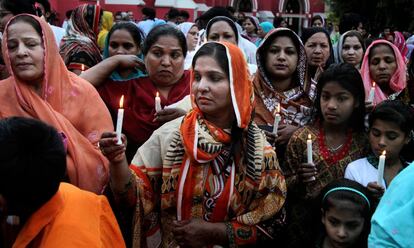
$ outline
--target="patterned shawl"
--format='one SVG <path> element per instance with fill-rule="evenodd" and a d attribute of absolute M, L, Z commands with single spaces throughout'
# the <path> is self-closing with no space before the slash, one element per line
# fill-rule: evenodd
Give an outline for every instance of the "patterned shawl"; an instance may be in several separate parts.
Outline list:
<path fill-rule="evenodd" d="M 394 37 L 393 44 L 397 47 L 404 59 L 406 58 L 408 51 L 408 47 L 407 49 L 406 42 L 404 36 L 401 32 L 397 31 L 394 31 Z"/>
<path fill-rule="evenodd" d="M 67 33 L 61 42 L 60 53 L 68 69 L 81 69 L 82 64 L 86 65 L 86 69 L 95 65 L 101 61 L 102 59 L 99 48 L 97 44 L 97 37 L 99 29 L 101 10 L 100 6 L 84 4 L 78 7 L 74 10 L 68 23 Z M 87 58 L 83 59 L 75 58 L 81 53 L 86 53 Z"/>
<path fill-rule="evenodd" d="M 230 93 L 238 127 L 242 130 L 240 147 L 232 146 L 232 140 L 228 132 L 207 121 L 193 99 L 193 110 L 183 118 L 181 125 L 178 119 L 168 123 L 156 131 L 150 139 L 138 150 L 131 167 L 138 177 L 137 185 L 140 199 L 136 210 L 144 216 L 135 218 L 135 236 L 146 237 L 146 244 L 150 247 L 161 242 L 165 245 L 175 243 L 169 224 L 173 219 L 184 220 L 198 217 L 211 222 L 219 222 L 230 221 L 234 229 L 236 244 L 250 244 L 255 242 L 259 232 L 272 235 L 262 222 L 273 219 L 284 203 L 286 187 L 274 152 L 267 142 L 265 136 L 251 120 L 253 97 L 252 85 L 248 78 L 245 60 L 241 51 L 234 45 L 227 43 L 218 43 L 226 47 L 229 64 Z M 145 223 L 143 219 L 152 222 L 143 235 L 142 225 Z M 154 222 L 154 215 L 160 216 L 161 223 Z M 204 169 L 208 169 L 208 177 L 202 179 Z M 154 213 L 160 201 L 161 213 Z M 154 154 L 154 148 L 160 151 Z"/>
<path fill-rule="evenodd" d="M 253 81 L 256 99 L 255 114 L 255 122 L 259 125 L 273 125 L 274 119 L 274 111 L 278 102 L 281 104 L 281 110 L 282 122 L 298 126 L 302 126 L 309 121 L 310 113 L 310 108 L 312 103 L 310 95 L 315 95 L 315 86 L 310 83 L 311 82 L 307 76 L 307 59 L 304 47 L 299 37 L 292 30 L 285 28 L 277 28 L 268 33 L 259 47 L 257 53 L 258 70 Z M 281 93 L 276 91 L 266 73 L 265 66 L 265 54 L 269 45 L 268 43 L 273 41 L 277 36 L 288 36 L 298 45 L 297 49 L 298 53 L 298 65 L 292 79 L 296 87 Z"/>
<path fill-rule="evenodd" d="M 44 50 L 44 78 L 42 82 L 40 95 L 36 94 L 32 88 L 14 75 L 7 46 L 8 31 L 4 33 L 3 44 L 3 54 L 8 70 L 11 74 L 9 78 L 0 82 L 0 118 L 5 118 L 13 116 L 20 116 L 38 119 L 51 125 L 59 131 L 64 133 L 67 138 L 67 171 L 70 183 L 81 188 L 100 194 L 107 182 L 109 174 L 108 162 L 96 146 L 103 132 L 114 130 L 109 113 L 94 87 L 88 82 L 68 71 L 59 54 L 52 30 L 46 22 L 35 16 L 31 16 L 41 25 Z"/>
<path fill-rule="evenodd" d="M 373 83 L 370 72 L 369 65 L 369 57 L 372 47 L 373 47 L 379 44 L 383 44 L 387 45 L 391 47 L 394 53 L 396 62 L 397 63 L 397 67 L 393 75 L 390 80 L 389 85 L 393 93 L 399 93 L 405 88 L 407 84 L 406 77 L 406 67 L 404 59 L 396 46 L 389 42 L 385 40 L 376 40 L 368 47 L 365 53 L 361 67 L 361 73 L 364 84 L 365 92 L 365 96 L 368 97 L 371 88 Z M 388 99 L 388 96 L 382 91 L 380 87 L 376 86 L 375 89 L 375 95 L 373 103 L 376 105 L 384 100 Z"/>

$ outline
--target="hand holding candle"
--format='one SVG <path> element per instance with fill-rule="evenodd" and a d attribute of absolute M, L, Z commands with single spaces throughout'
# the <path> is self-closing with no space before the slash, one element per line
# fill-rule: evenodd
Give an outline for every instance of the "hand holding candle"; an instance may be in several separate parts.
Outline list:
<path fill-rule="evenodd" d="M 162 110 L 161 104 L 161 100 L 159 96 L 159 92 L 156 93 L 155 102 L 155 108 L 156 112 L 158 112 Z"/>
<path fill-rule="evenodd" d="M 117 140 L 117 144 L 120 145 L 122 144 L 121 133 L 122 135 L 122 129 L 123 121 L 124 111 L 123 107 L 124 99 L 124 95 L 122 95 L 120 101 L 120 107 L 118 110 L 117 120 L 116 129 Z"/>
<path fill-rule="evenodd" d="M 277 134 L 277 133 L 280 120 L 281 122 L 280 107 L 280 103 L 278 103 L 275 111 L 274 122 L 273 128 L 273 132 L 276 136 Z"/>
<path fill-rule="evenodd" d="M 384 187 L 383 182 L 384 170 L 385 166 L 386 152 L 385 150 L 381 153 L 383 154 L 379 156 L 378 171 L 378 173 L 377 184 L 383 187 Z"/>
<path fill-rule="evenodd" d="M 368 99 L 367 101 L 371 103 L 373 102 L 375 95 L 375 89 L 376 85 L 374 81 L 373 83 L 369 93 Z"/>

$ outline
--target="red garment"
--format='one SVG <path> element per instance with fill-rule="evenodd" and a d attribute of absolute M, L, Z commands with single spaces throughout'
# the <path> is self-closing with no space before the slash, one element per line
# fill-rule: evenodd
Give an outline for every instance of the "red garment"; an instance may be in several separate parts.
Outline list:
<path fill-rule="evenodd" d="M 155 98 L 157 90 L 156 85 L 147 77 L 120 82 L 109 81 L 97 88 L 100 95 L 110 110 L 115 122 L 120 99 L 123 94 L 124 96 L 124 109 L 125 107 L 123 126 L 123 133 L 127 135 L 128 140 L 131 140 L 139 145 L 143 144 L 151 135 L 153 131 L 160 127 L 163 123 L 153 122 L 155 111 Z M 190 93 L 190 71 L 185 71 L 181 79 L 171 88 L 167 99 L 160 95 L 162 107 L 172 104 L 180 100 Z"/>

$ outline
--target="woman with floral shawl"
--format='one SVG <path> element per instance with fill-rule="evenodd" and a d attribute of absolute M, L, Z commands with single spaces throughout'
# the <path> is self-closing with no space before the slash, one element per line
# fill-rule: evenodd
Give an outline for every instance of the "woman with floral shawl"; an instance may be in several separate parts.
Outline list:
<path fill-rule="evenodd" d="M 68 24 L 67 34 L 61 41 L 60 53 L 68 69 L 79 75 L 83 71 L 102 61 L 102 57 L 97 42 L 97 37 L 99 33 L 99 28 L 101 16 L 101 10 L 100 6 L 85 4 L 78 6 L 73 12 Z"/>
<path fill-rule="evenodd" d="M 307 75 L 307 61 L 305 49 L 299 37 L 291 30 L 287 28 L 277 28 L 267 35 L 258 49 L 257 54 L 258 70 L 253 81 L 256 101 L 254 121 L 262 128 L 268 131 L 269 142 L 273 143 L 275 137 L 272 133 L 276 108 L 280 104 L 279 112 L 281 119 L 278 130 L 276 143 L 278 144 L 278 157 L 283 157 L 283 151 L 291 135 L 300 127 L 306 124 L 310 119 L 312 101 L 308 94 L 311 89 L 310 81 Z M 283 40 L 289 41 L 287 46 L 283 45 Z"/>
<path fill-rule="evenodd" d="M 52 30 L 46 22 L 35 16 L 19 15 L 12 18 L 5 30 L 2 46 L 6 65 L 11 76 L 0 83 L 0 118 L 15 116 L 27 117 L 41 120 L 56 128 L 61 133 L 67 148 L 67 181 L 83 189 L 97 193 L 101 193 L 108 180 L 108 161 L 100 152 L 97 146 L 98 140 L 104 130 L 113 130 L 110 114 L 95 89 L 86 81 L 68 71 L 59 54 Z M 25 37 L 25 33 L 9 33 L 9 27 L 18 27 L 25 24 L 26 27 L 33 26 L 35 30 L 30 37 Z M 20 48 L 17 52 L 16 47 L 19 35 L 21 39 L 25 38 L 32 42 L 33 47 Z M 25 19 L 24 24 L 16 19 Z M 34 53 L 34 48 L 43 50 L 38 50 L 38 53 Z M 33 78 L 27 78 L 30 74 Z M 12 25 L 15 21 L 17 25 Z"/>
<path fill-rule="evenodd" d="M 123 154 L 126 145 L 115 145 L 116 139 L 113 133 L 105 133 L 100 141 L 103 153 L 111 160 L 112 177 L 110 186 L 115 204 L 120 209 L 134 212 L 132 221 L 133 231 L 133 247 L 173 247 L 179 246 L 200 247 L 218 245 L 232 247 L 243 245 L 259 244 L 264 240 L 274 238 L 278 224 L 276 216 L 284 203 L 286 186 L 274 151 L 266 141 L 265 136 L 251 119 L 253 104 L 253 92 L 252 85 L 248 78 L 247 67 L 243 54 L 239 48 L 229 43 L 207 42 L 197 52 L 193 61 L 194 68 L 192 89 L 193 109 L 184 118 L 180 118 L 166 124 L 156 131 L 146 143 L 139 148 L 129 170 Z"/>
<path fill-rule="evenodd" d="M 375 105 L 386 99 L 396 99 L 401 92 L 405 89 L 407 84 L 406 79 L 406 66 L 403 57 L 397 47 L 391 43 L 385 40 L 376 40 L 366 49 L 361 68 L 361 73 L 364 84 L 366 99 L 369 95 L 374 82 L 376 82 L 374 99 L 372 103 Z"/>

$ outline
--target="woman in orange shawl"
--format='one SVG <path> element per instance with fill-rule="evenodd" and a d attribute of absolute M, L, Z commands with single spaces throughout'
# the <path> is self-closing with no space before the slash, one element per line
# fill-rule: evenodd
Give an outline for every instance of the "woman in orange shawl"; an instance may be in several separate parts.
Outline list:
<path fill-rule="evenodd" d="M 103 130 L 113 130 L 111 118 L 107 109 L 92 85 L 67 70 L 59 54 L 52 31 L 47 23 L 37 17 L 29 15 L 19 15 L 12 18 L 6 27 L 2 45 L 6 65 L 11 74 L 9 78 L 0 82 L 0 119 L 12 116 L 22 116 L 41 120 L 55 127 L 63 135 L 67 150 L 67 181 L 83 189 L 97 193 L 101 193 L 108 179 L 108 162 L 97 148 L 97 143 Z"/>
<path fill-rule="evenodd" d="M 193 108 L 186 116 L 167 123 L 153 133 L 150 139 L 139 148 L 130 166 L 126 162 L 124 153 L 125 145 L 116 146 L 114 133 L 105 133 L 100 142 L 103 151 L 111 161 L 111 188 L 115 206 L 124 211 L 123 216 L 127 216 L 134 212 L 132 220 L 133 247 L 174 247 L 178 246 L 201 247 L 217 245 L 232 247 L 241 245 L 262 244 L 266 240 L 274 238 L 280 225 L 276 217 L 285 202 L 286 185 L 274 151 L 267 142 L 265 136 L 252 120 L 253 92 L 252 85 L 248 78 L 247 64 L 241 51 L 237 46 L 229 43 L 207 42 L 199 49 L 193 58 L 193 71 L 192 90 Z"/>

